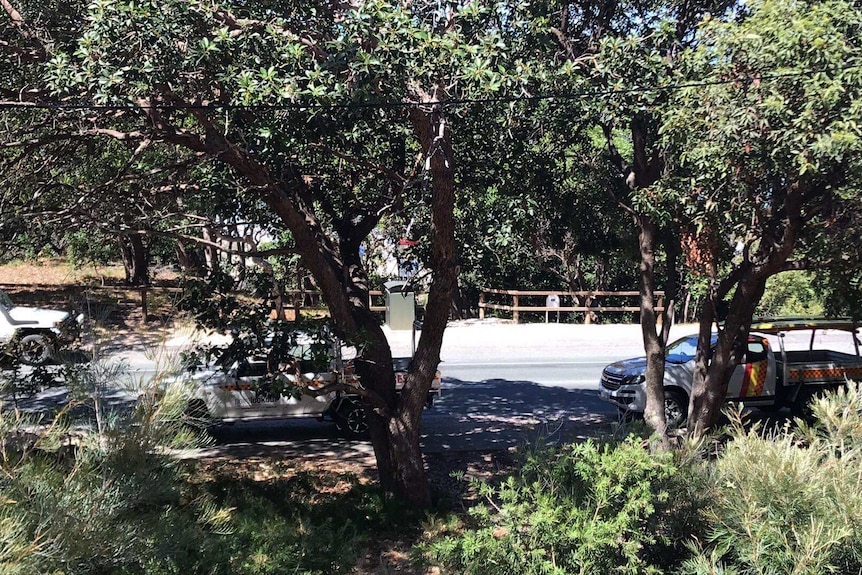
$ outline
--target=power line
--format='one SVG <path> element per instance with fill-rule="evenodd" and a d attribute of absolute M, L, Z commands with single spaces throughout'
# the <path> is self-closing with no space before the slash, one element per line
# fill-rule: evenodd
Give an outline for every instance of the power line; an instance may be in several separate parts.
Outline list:
<path fill-rule="evenodd" d="M 396 101 L 336 103 L 233 104 L 225 103 L 199 104 L 154 104 L 150 105 L 74 103 L 66 102 L 20 102 L 0 101 L 0 110 L 21 109 L 72 111 L 78 110 L 95 111 L 131 111 L 138 110 L 191 111 L 244 111 L 266 110 L 279 111 L 373 109 L 415 108 L 436 104 L 447 107 L 483 104 L 501 104 L 523 102 L 530 103 L 562 101 L 569 101 L 584 98 L 601 98 L 618 95 L 672 92 L 695 88 L 732 84 L 747 80 L 770 81 L 857 69 L 862 68 L 862 64 L 849 64 L 844 66 L 768 74 L 757 76 L 744 76 L 718 80 L 707 80 L 662 86 L 643 86 L 626 88 L 589 89 L 564 93 L 476 98 L 457 98 L 431 103 Z"/>

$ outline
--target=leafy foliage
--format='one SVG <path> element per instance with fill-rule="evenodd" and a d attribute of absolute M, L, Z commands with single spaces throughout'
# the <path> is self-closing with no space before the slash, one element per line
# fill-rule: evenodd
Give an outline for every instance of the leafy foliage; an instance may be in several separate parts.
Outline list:
<path fill-rule="evenodd" d="M 802 424 L 799 429 L 763 435 L 756 429 L 746 430 L 737 425 L 726 449 L 714 467 L 715 500 L 705 515 L 711 526 L 707 547 L 699 550 L 697 557 L 687 562 L 685 572 L 697 575 L 716 572 L 817 574 L 829 572 L 854 573 L 862 569 L 862 481 L 858 473 L 862 451 L 858 435 L 862 427 L 862 395 L 858 386 L 851 385 L 830 395 L 815 400 L 811 409 L 816 422 L 812 427 Z"/>
<path fill-rule="evenodd" d="M 485 484 L 477 487 L 488 502 L 471 509 L 469 519 L 461 532 L 428 543 L 423 547 L 428 557 L 458 573 L 472 574 L 521 573 L 528 575 L 544 573 L 660 573 L 662 552 L 675 545 L 687 529 L 696 529 L 695 522 L 688 523 L 694 498 L 683 497 L 696 483 L 694 474 L 682 470 L 671 454 L 652 455 L 641 441 L 630 438 L 619 444 L 588 442 L 530 454 L 519 475 L 510 477 L 497 488 Z"/>
<path fill-rule="evenodd" d="M 818 289 L 818 281 L 813 274 L 802 272 L 791 271 L 774 276 L 768 280 L 765 292 L 756 312 L 757 316 L 776 317 L 801 317 L 808 316 L 813 317 L 822 316 L 824 312 L 822 289 Z"/>

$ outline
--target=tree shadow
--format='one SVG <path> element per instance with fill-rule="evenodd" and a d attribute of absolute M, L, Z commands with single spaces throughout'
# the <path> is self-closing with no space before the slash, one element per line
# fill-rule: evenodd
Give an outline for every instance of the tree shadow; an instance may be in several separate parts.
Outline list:
<path fill-rule="evenodd" d="M 515 381 L 496 379 L 477 381 L 465 381 L 451 378 L 444 380 L 444 391 L 434 408 L 423 415 L 422 426 L 424 447 L 433 451 L 507 449 L 522 446 L 574 441 L 611 432 L 611 424 L 617 421 L 618 411 L 614 406 L 601 401 L 596 391 L 543 385 L 530 381 Z"/>

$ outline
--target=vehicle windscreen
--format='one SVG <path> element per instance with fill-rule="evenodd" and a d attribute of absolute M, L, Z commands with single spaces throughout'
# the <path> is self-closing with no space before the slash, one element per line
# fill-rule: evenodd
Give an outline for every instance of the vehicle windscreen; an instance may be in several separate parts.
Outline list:
<path fill-rule="evenodd" d="M 676 341 L 669 346 L 666 351 L 666 362 L 677 364 L 682 364 L 686 363 L 695 357 L 697 346 L 697 336 L 689 336 Z"/>
<path fill-rule="evenodd" d="M 0 306 L 10 309 L 14 306 L 11 300 L 6 293 L 0 290 Z"/>

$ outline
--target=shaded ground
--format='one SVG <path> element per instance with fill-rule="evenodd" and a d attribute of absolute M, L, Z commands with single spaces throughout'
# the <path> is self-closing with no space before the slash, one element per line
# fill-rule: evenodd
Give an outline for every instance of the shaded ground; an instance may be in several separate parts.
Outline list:
<path fill-rule="evenodd" d="M 377 481 L 373 455 L 347 457 L 331 455 L 312 455 L 284 458 L 275 453 L 239 458 L 217 457 L 197 461 L 201 480 L 234 484 L 287 485 L 297 482 L 301 484 L 309 478 L 314 478 L 316 491 L 323 498 L 343 497 L 349 499 L 351 492 Z M 462 512 L 477 500 L 470 481 L 495 482 L 516 468 L 516 458 L 513 453 L 493 451 L 431 454 L 424 456 L 436 508 L 442 512 L 448 510 Z M 418 526 L 414 524 L 413 528 L 400 532 L 396 531 L 369 543 L 353 570 L 355 574 L 404 575 L 432 575 L 440 572 L 435 568 L 416 568 L 410 562 L 410 550 L 416 542 Z"/>
<path fill-rule="evenodd" d="M 426 467 L 436 503 L 443 509 L 464 510 L 476 500 L 470 481 L 494 482 L 516 468 L 517 456 L 513 449 L 527 442 L 566 441 L 609 432 L 610 413 L 596 414 L 591 402 L 597 401 L 594 393 L 539 385 L 525 381 L 490 380 L 473 382 L 449 379 L 445 383 L 446 391 L 434 410 L 425 413 L 423 427 Z M 317 487 L 321 490 L 350 490 L 356 485 L 370 485 L 376 482 L 375 458 L 369 442 L 349 442 L 339 437 L 331 425 L 310 422 L 279 427 L 216 429 L 214 444 L 187 456 L 195 461 L 203 481 L 230 480 L 266 483 L 278 482 L 306 474 L 328 477 Z M 139 292 L 118 287 L 82 289 L 66 286 L 43 286 L 44 275 L 27 287 L 10 290 L 10 296 L 20 304 L 57 308 L 88 309 L 91 317 L 98 319 L 98 338 L 103 341 L 101 353 L 152 348 L 174 335 L 172 301 L 167 297 L 155 305 L 150 300 L 150 314 L 157 318 L 141 326 Z M 371 543 L 355 569 L 355 573 L 396 574 L 435 573 L 411 568 L 408 554 L 417 534 L 395 534 L 390 538 Z M 9 279 L 0 273 L 0 283 Z"/>

